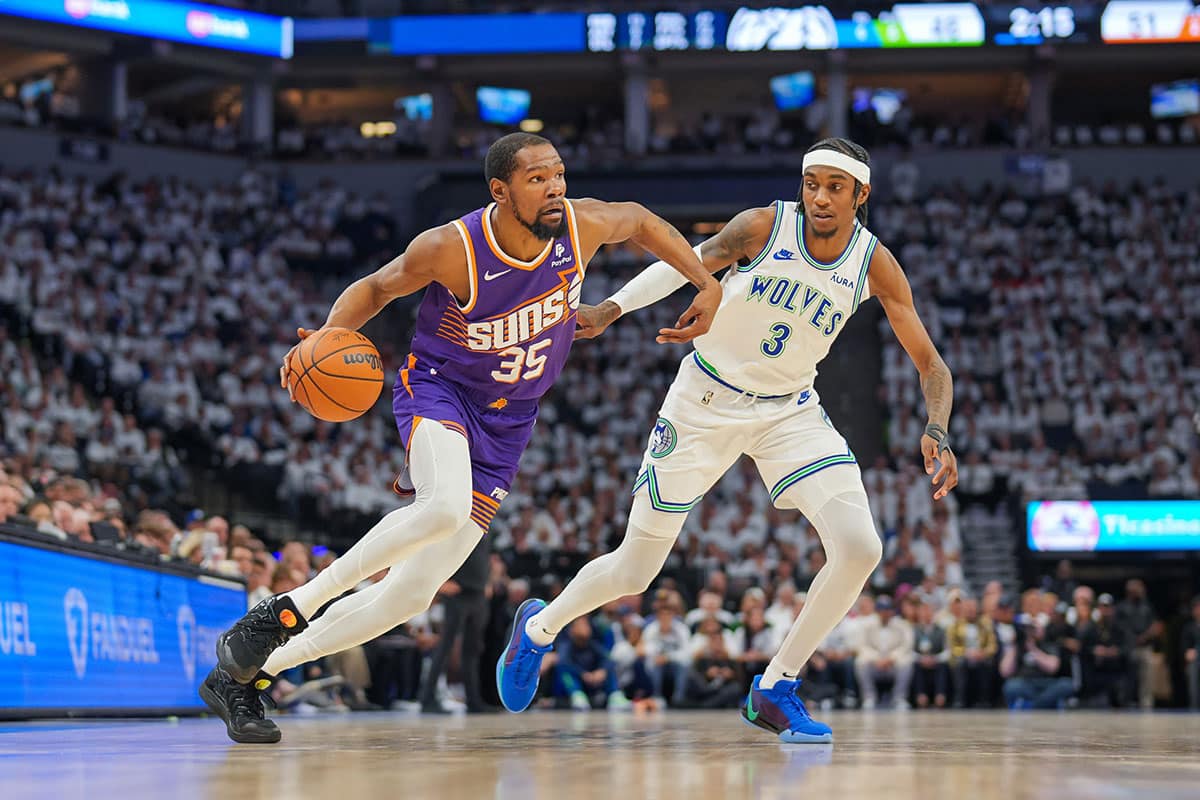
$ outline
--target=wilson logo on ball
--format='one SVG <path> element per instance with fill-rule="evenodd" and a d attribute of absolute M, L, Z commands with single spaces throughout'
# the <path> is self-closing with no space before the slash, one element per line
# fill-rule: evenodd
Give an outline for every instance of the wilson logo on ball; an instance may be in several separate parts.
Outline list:
<path fill-rule="evenodd" d="M 352 353 L 348 354 L 343 354 L 343 361 L 346 365 L 367 363 L 374 369 L 380 369 L 380 361 L 379 357 L 373 354 L 359 353 Z"/>

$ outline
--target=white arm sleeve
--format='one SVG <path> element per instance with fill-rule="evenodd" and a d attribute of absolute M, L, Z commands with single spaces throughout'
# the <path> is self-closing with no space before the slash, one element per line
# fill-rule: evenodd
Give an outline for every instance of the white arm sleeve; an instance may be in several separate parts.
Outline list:
<path fill-rule="evenodd" d="M 688 279 L 673 267 L 663 261 L 657 261 L 649 266 L 623 286 L 608 299 L 618 305 L 622 315 L 632 312 L 662 300 L 687 283 Z M 692 249 L 700 258 L 700 244 Z"/>

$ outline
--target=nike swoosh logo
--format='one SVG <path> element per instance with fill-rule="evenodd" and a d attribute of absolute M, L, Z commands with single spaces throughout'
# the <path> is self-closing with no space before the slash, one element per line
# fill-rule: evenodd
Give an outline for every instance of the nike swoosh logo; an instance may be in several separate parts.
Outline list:
<path fill-rule="evenodd" d="M 752 702 L 752 696 L 748 694 L 746 704 L 746 713 L 749 721 L 754 722 L 760 714 L 754 710 Z"/>
<path fill-rule="evenodd" d="M 511 270 L 505 270 L 494 274 L 489 271 L 485 271 L 484 278 L 485 281 L 491 281 L 511 272 Z"/>

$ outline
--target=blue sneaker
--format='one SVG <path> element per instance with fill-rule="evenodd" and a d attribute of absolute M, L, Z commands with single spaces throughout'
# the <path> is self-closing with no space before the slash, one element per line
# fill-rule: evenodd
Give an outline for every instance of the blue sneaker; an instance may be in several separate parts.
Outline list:
<path fill-rule="evenodd" d="M 537 646 L 525 632 L 527 620 L 547 606 L 543 600 L 531 598 L 522 603 L 517 610 L 506 648 L 496 666 L 496 679 L 499 696 L 505 708 L 514 713 L 519 713 L 527 708 L 535 696 L 538 688 L 540 668 L 543 656 L 553 649 L 553 645 Z"/>
<path fill-rule="evenodd" d="M 811 718 L 803 702 L 796 693 L 801 681 L 779 681 L 770 689 L 760 689 L 761 675 L 754 677 L 751 690 L 741 711 L 742 718 L 746 723 L 777 734 L 781 741 L 789 743 L 828 743 L 833 740 L 830 727 Z"/>

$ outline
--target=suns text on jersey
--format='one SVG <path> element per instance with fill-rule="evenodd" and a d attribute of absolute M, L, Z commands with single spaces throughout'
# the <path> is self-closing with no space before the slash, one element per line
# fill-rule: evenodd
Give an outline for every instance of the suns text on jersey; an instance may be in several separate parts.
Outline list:
<path fill-rule="evenodd" d="M 500 317 L 485 321 L 469 323 L 467 327 L 468 337 L 467 345 L 471 351 L 489 352 L 502 350 L 537 337 L 547 329 L 563 321 L 572 310 L 577 310 L 580 302 L 582 282 L 577 276 L 569 285 L 564 283 L 544 296 L 532 300 L 519 308 Z"/>

